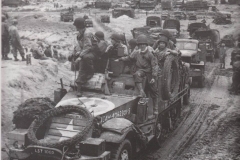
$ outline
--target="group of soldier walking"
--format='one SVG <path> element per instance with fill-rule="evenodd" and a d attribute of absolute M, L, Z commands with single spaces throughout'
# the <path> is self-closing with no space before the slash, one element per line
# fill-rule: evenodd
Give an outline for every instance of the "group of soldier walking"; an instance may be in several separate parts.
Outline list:
<path fill-rule="evenodd" d="M 163 30 L 159 35 L 159 38 L 151 48 L 149 45 L 148 38 L 144 35 L 140 35 L 135 39 L 131 39 L 128 46 L 125 42 L 126 42 L 124 35 L 114 33 L 110 36 L 111 44 L 107 43 L 104 38 L 104 33 L 99 31 L 93 34 L 85 27 L 84 18 L 76 18 L 73 25 L 74 25 L 79 33 L 78 34 L 76 40 L 76 44 L 73 53 L 68 57 L 69 61 L 73 62 L 75 64 L 79 64 L 79 72 L 78 77 L 75 82 L 77 83 L 77 96 L 82 96 L 81 89 L 82 85 L 88 81 L 93 76 L 94 72 L 94 64 L 93 66 L 94 59 L 100 56 L 104 57 L 111 57 L 117 61 L 130 61 L 134 63 L 134 71 L 133 75 L 136 86 L 140 92 L 140 97 L 146 97 L 143 87 L 143 79 L 146 78 L 146 84 L 147 90 L 153 100 L 154 110 L 154 114 L 158 114 L 158 110 L 157 106 L 158 100 L 157 101 L 158 95 L 157 82 L 158 72 L 162 69 L 163 65 L 164 58 L 169 54 L 179 56 L 180 52 L 176 49 L 175 45 L 176 41 L 167 30 Z M 123 48 L 123 56 L 119 58 L 120 57 L 115 56 L 119 47 Z M 106 46 L 105 48 L 101 46 Z"/>

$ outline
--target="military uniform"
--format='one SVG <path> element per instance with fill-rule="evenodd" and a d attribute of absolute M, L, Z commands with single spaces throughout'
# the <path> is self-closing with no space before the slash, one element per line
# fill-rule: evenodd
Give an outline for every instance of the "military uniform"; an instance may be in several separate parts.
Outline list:
<path fill-rule="evenodd" d="M 11 42 L 12 47 L 12 51 L 16 61 L 17 59 L 17 52 L 18 50 L 21 56 L 22 56 L 23 60 L 25 59 L 24 56 L 25 55 L 24 50 L 21 44 L 20 39 L 17 28 L 17 27 L 13 25 L 9 27 L 10 42 Z"/>
<path fill-rule="evenodd" d="M 237 94 L 238 90 L 240 86 L 239 87 L 240 83 L 240 60 L 237 60 L 237 61 L 233 63 L 233 70 L 232 85 L 232 92 L 236 94 Z"/>
<path fill-rule="evenodd" d="M 220 66 L 221 64 L 220 68 L 225 68 L 225 63 L 226 51 L 226 47 L 222 46 L 220 46 L 220 51 L 219 49 L 220 53 L 219 51 L 220 62 Z"/>
<path fill-rule="evenodd" d="M 3 59 L 7 58 L 7 56 L 10 50 L 9 37 L 8 25 L 4 22 L 2 22 L 2 57 Z"/>

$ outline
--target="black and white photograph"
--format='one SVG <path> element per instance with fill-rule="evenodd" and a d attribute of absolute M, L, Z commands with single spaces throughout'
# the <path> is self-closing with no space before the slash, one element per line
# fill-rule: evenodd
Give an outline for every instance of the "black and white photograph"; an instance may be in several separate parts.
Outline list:
<path fill-rule="evenodd" d="M 1 0 L 2 29 L 1 54 L 1 160 L 7 160 L 240 160 L 240 0 Z"/>

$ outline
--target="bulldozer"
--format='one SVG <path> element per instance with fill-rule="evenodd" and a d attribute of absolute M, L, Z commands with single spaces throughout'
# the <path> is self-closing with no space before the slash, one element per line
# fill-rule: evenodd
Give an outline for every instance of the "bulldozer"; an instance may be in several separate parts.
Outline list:
<path fill-rule="evenodd" d="M 16 129 L 8 133 L 9 142 L 7 151 L 10 159 L 34 159 L 38 158 L 43 160 L 48 158 L 52 159 L 95 160 L 114 160 L 125 159 L 132 160 L 137 153 L 145 149 L 151 141 L 155 141 L 157 145 L 161 145 L 169 131 L 177 124 L 176 121 L 180 117 L 183 104 L 189 104 L 190 88 L 188 73 L 188 69 L 181 63 L 177 57 L 170 55 L 165 59 L 164 68 L 159 75 L 158 80 L 159 97 L 158 98 L 158 115 L 153 116 L 153 108 L 151 96 L 144 98 L 139 97 L 139 91 L 135 85 L 132 73 L 124 73 L 125 62 L 116 62 L 115 59 L 124 56 L 122 48 L 117 48 L 115 56 L 111 55 L 105 59 L 97 60 L 94 64 L 97 71 L 87 83 L 83 85 L 83 96 L 78 98 L 74 79 L 69 91 L 65 91 L 63 82 L 61 80 L 61 88 L 54 91 L 54 98 L 55 104 L 50 102 L 44 103 L 38 99 L 37 103 L 32 100 L 27 101 L 20 106 L 28 106 L 34 108 L 32 110 L 26 108 L 20 109 L 14 114 Z M 23 121 L 25 113 L 34 113 L 33 110 L 38 111 L 38 115 L 29 114 L 32 119 L 27 121 L 31 126 L 20 126 L 16 124 Z M 43 112 L 39 113 L 38 106 L 46 109 Z"/>

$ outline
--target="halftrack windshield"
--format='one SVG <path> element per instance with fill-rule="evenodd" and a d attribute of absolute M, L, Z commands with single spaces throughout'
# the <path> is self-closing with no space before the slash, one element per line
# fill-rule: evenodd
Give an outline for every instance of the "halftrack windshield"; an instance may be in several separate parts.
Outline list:
<path fill-rule="evenodd" d="M 197 43 L 191 42 L 178 41 L 176 44 L 177 48 L 180 50 L 197 50 Z"/>

